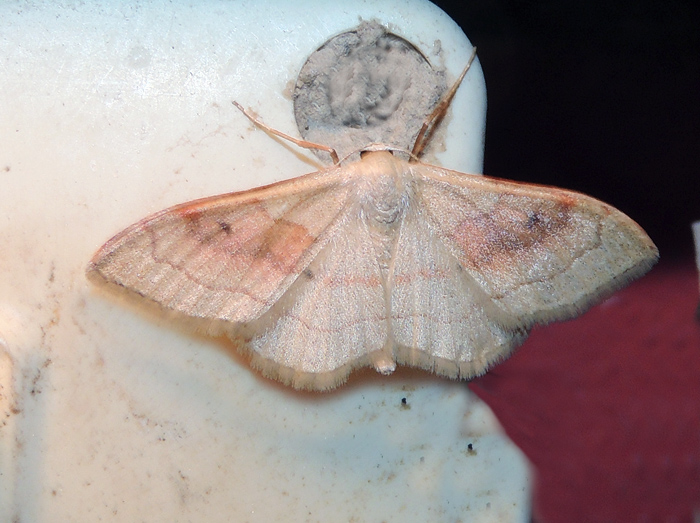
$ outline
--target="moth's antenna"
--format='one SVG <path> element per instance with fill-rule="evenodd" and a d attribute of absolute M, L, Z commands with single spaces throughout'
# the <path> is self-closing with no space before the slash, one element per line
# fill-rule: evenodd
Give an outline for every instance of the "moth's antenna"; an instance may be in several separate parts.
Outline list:
<path fill-rule="evenodd" d="M 339 159 L 337 153 L 334 149 L 328 146 L 307 141 L 297 139 L 282 132 L 269 127 L 242 107 L 237 101 L 232 101 L 233 105 L 237 108 L 255 125 L 270 133 L 292 142 L 298 146 L 304 148 L 321 150 L 329 153 L 334 164 L 339 164 Z"/>
<path fill-rule="evenodd" d="M 474 48 L 466 66 L 457 80 L 447 93 L 446 93 L 432 111 L 426 118 L 417 136 L 413 149 L 412 149 L 410 162 L 415 162 L 414 158 L 418 158 L 429 141 L 434 130 L 443 118 L 457 90 L 466 74 L 470 68 L 476 56 L 476 47 L 472 47 Z"/>

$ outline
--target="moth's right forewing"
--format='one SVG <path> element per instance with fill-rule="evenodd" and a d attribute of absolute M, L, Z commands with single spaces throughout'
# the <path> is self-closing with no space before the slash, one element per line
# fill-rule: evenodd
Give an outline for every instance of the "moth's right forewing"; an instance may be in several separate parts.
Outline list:
<path fill-rule="evenodd" d="M 582 194 L 551 187 L 523 184 L 481 176 L 467 175 L 427 165 L 417 165 L 416 169 L 422 208 L 431 226 L 462 266 L 490 297 L 497 306 L 511 316 L 511 321 L 524 327 L 573 317 L 647 271 L 658 259 L 658 250 L 642 228 L 618 210 L 600 201 Z"/>

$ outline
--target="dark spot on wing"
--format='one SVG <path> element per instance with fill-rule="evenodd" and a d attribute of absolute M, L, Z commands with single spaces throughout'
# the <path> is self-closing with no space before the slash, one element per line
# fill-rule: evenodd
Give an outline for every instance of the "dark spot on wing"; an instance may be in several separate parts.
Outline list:
<path fill-rule="evenodd" d="M 532 229 L 537 227 L 541 220 L 540 216 L 537 212 L 529 211 L 528 212 L 528 218 L 526 224 L 527 229 Z"/>

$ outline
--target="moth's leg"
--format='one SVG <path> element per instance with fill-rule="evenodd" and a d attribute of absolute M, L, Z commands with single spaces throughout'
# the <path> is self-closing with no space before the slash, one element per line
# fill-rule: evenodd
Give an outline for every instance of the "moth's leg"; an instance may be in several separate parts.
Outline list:
<path fill-rule="evenodd" d="M 339 164 L 339 158 L 335 149 L 325 145 L 298 139 L 270 127 L 265 124 L 245 109 L 237 102 L 233 101 L 233 105 L 241 111 L 252 123 L 266 131 L 289 141 L 300 147 L 310 149 L 315 149 L 327 152 L 331 157 L 334 164 Z"/>

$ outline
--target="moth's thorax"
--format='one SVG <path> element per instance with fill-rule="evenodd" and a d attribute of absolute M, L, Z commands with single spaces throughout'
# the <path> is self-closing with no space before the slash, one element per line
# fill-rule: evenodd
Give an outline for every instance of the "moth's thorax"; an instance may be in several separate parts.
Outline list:
<path fill-rule="evenodd" d="M 391 227 L 400 217 L 408 201 L 408 186 L 406 178 L 408 171 L 408 163 L 394 156 L 388 151 L 376 151 L 365 153 L 360 161 L 352 165 L 354 182 L 358 192 L 357 196 L 363 213 L 368 220 L 376 225 Z"/>

